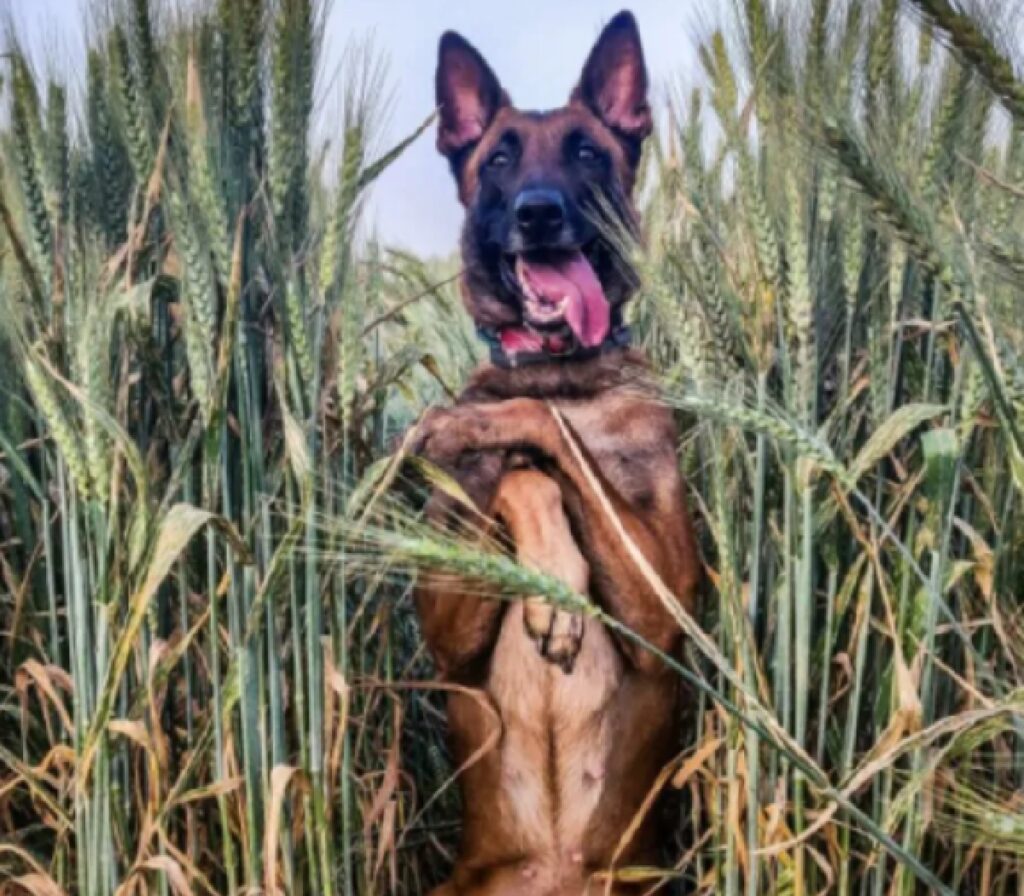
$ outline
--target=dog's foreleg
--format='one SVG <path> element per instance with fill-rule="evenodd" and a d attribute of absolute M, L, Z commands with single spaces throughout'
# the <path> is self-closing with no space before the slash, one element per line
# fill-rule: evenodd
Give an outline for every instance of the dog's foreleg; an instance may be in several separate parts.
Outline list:
<path fill-rule="evenodd" d="M 581 595 L 587 593 L 589 568 L 573 538 L 562 500 L 561 488 L 553 479 L 536 470 L 522 469 L 507 472 L 501 480 L 493 504 L 493 513 L 505 523 L 515 544 L 518 559 L 527 566 L 557 578 Z M 524 621 L 528 633 L 544 657 L 559 666 L 567 673 L 571 671 L 582 642 L 585 620 L 579 615 L 553 606 L 541 597 L 528 597 L 525 602 Z"/>
<path fill-rule="evenodd" d="M 422 632 L 436 664 L 440 676 L 445 680 L 469 683 L 478 676 L 476 667 L 489 651 L 497 638 L 504 606 L 500 600 L 480 596 L 488 591 L 487 583 L 477 583 L 451 575 L 435 573 L 422 573 L 419 579 L 414 598 Z"/>

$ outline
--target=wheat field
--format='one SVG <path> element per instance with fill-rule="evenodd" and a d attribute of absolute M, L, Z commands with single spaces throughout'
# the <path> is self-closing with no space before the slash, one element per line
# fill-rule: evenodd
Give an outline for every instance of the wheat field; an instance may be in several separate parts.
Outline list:
<path fill-rule="evenodd" d="M 484 544 L 458 544 L 418 518 L 418 489 L 431 472 L 400 464 L 400 437 L 427 406 L 448 401 L 482 355 L 455 288 L 458 260 L 422 260 L 380 244 L 359 225 L 367 192 L 412 141 L 431 138 L 432 118 L 392 147 L 379 139 L 387 77 L 378 53 L 354 47 L 339 81 L 338 159 L 311 140 L 325 9 L 317 0 L 210 0 L 195 4 L 117 0 L 97 4 L 79 91 L 31 61 L 14 27 L 6 29 L 0 150 L 0 861 L 0 894 L 422 894 L 445 877 L 458 842 L 458 787 L 445 742 L 443 705 L 409 600 L 417 569 L 470 573 L 506 600 L 531 592 L 576 607 L 580 598 Z M 704 86 L 671 101 L 642 163 L 643 244 L 628 247 L 644 282 L 630 321 L 684 427 L 679 452 L 707 566 L 702 615 L 678 620 L 688 633 L 685 657 L 665 660 L 688 682 L 690 711 L 679 722 L 679 756 L 659 780 L 674 832 L 660 867 L 608 869 L 607 877 L 645 882 L 650 893 L 896 896 L 920 893 L 1024 896 L 1024 46 L 1020 3 L 955 0 L 737 0 L 735 13 L 679 52 L 699 58 Z"/>

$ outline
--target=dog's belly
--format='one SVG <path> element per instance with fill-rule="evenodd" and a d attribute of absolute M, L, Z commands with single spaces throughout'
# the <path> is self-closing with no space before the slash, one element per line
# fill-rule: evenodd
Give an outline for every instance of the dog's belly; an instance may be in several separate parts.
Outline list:
<path fill-rule="evenodd" d="M 505 832 L 515 839 L 515 850 L 535 858 L 523 874 L 546 877 L 556 868 L 558 873 L 582 873 L 585 834 L 605 786 L 608 761 L 612 745 L 611 714 L 606 711 L 624 676 L 622 660 L 603 625 L 587 618 L 581 647 L 572 673 L 568 674 L 543 658 L 524 630 L 523 605 L 518 602 L 507 611 L 492 659 L 486 688 L 497 707 L 503 723 L 498 802 Z"/>

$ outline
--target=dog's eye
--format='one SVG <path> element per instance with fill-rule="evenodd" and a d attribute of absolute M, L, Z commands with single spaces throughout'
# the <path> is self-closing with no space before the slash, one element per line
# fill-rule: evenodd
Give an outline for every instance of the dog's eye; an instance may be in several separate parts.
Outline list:
<path fill-rule="evenodd" d="M 508 166 L 511 160 L 509 153 L 503 150 L 498 150 L 491 155 L 488 160 L 488 166 L 495 169 L 500 169 Z"/>
<path fill-rule="evenodd" d="M 581 143 L 577 149 L 577 159 L 582 162 L 587 163 L 591 163 L 597 160 L 598 156 L 596 149 L 592 146 L 586 143 Z"/>

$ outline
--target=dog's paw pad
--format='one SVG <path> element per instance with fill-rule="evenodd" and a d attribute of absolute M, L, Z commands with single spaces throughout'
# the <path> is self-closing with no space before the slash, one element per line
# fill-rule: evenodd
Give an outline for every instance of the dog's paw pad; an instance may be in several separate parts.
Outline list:
<path fill-rule="evenodd" d="M 584 622 L 581 616 L 556 610 L 551 630 L 542 646 L 542 655 L 551 662 L 557 665 L 567 674 L 571 673 L 582 644 L 584 628 Z"/>
<path fill-rule="evenodd" d="M 538 598 L 530 598 L 526 601 L 524 613 L 524 625 L 529 636 L 534 642 L 542 657 L 561 668 L 567 674 L 571 672 L 582 643 L 584 627 L 583 617 L 556 608 Z"/>

